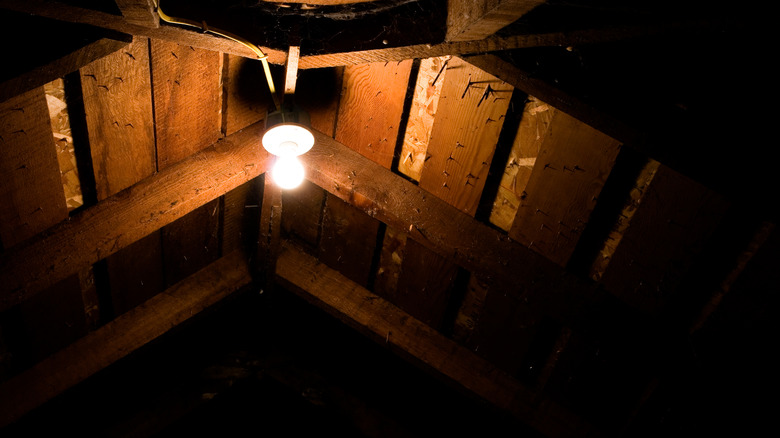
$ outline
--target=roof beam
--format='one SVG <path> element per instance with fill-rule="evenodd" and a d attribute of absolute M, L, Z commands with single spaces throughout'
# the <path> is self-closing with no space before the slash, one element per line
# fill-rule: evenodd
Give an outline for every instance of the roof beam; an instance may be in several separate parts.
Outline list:
<path fill-rule="evenodd" d="M 89 9 L 72 6 L 66 4 L 41 0 L 0 0 L 0 8 L 67 22 L 84 24 L 128 34 L 175 42 L 179 44 L 242 56 L 256 59 L 257 55 L 249 48 L 243 44 L 232 40 L 200 32 L 167 25 L 154 28 L 133 24 L 124 17 Z M 277 64 L 283 64 L 286 58 L 286 52 L 267 48 L 260 48 L 268 57 L 269 62 Z"/>
<path fill-rule="evenodd" d="M 152 0 L 114 0 L 128 23 L 140 26 L 155 28 L 159 27 L 159 16 L 155 11 L 156 7 Z"/>
<path fill-rule="evenodd" d="M 539 309 L 573 325 L 589 311 L 591 305 L 603 299 L 605 295 L 594 283 L 575 276 L 552 262 L 458 209 L 320 132 L 315 132 L 315 147 L 300 158 L 307 169 L 307 178 L 329 192 L 392 227 L 408 232 L 409 237 L 465 268 L 480 275 L 485 281 L 505 285 L 508 293 L 521 294 Z"/>
<path fill-rule="evenodd" d="M 650 37 L 685 32 L 702 32 L 722 30 L 725 24 L 703 21 L 694 22 L 662 23 L 651 25 L 617 26 L 606 28 L 507 36 L 503 37 L 493 36 L 478 40 L 445 42 L 438 44 L 425 44 L 369 50 L 302 56 L 299 65 L 299 69 L 319 68 L 361 64 L 375 62 L 395 62 L 410 59 L 422 59 L 447 55 L 460 56 L 481 54 L 492 52 L 526 48 L 560 46 L 565 47 L 619 41 L 640 37 Z"/>
<path fill-rule="evenodd" d="M 447 32 L 445 39 L 449 41 L 469 41 L 483 39 L 493 34 L 502 28 L 510 24 L 546 0 L 448 0 Z"/>
<path fill-rule="evenodd" d="M 543 395 L 535 393 L 482 358 L 378 296 L 374 294 L 290 244 L 285 244 L 277 264 L 277 275 L 280 281 L 292 291 L 317 305 L 376 341 L 401 350 L 403 354 L 416 362 L 441 374 L 500 408 L 510 413 L 550 437 L 599 436 L 594 427 Z"/>
<path fill-rule="evenodd" d="M 115 195 L 110 197 L 4 253 L 0 258 L 0 312 L 26 299 L 48 286 L 110 255 L 265 172 L 268 155 L 258 144 L 264 124 L 256 123 L 175 164 Z"/>
<path fill-rule="evenodd" d="M 45 359 L 23 373 L 0 385 L 0 428 L 12 423 L 26 413 L 136 350 L 250 283 L 251 277 L 242 251 L 236 251 L 216 261 L 189 277 L 89 334 L 62 350 Z"/>
<path fill-rule="evenodd" d="M 103 38 L 91 41 L 65 55 L 12 77 L 4 79 L 0 84 L 0 103 L 12 97 L 41 86 L 56 79 L 60 78 L 96 60 L 113 53 L 127 46 L 131 39 L 128 35 L 125 41 L 108 38 Z"/>

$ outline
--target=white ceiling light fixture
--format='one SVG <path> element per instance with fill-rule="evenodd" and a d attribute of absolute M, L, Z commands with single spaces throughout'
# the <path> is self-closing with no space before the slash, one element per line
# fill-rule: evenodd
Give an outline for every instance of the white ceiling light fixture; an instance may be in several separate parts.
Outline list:
<path fill-rule="evenodd" d="M 308 113 L 293 104 L 299 54 L 299 47 L 290 47 L 286 67 L 284 99 L 279 109 L 267 114 L 265 122 L 265 132 L 262 138 L 263 147 L 270 153 L 276 156 L 276 162 L 270 174 L 278 186 L 284 189 L 296 188 L 304 179 L 305 175 L 303 167 L 297 157 L 309 151 L 314 146 L 314 136 L 309 129 L 310 119 Z"/>
<path fill-rule="evenodd" d="M 276 156 L 276 161 L 271 174 L 277 185 L 284 189 L 291 189 L 297 187 L 303 180 L 305 176 L 303 167 L 297 157 L 309 151 L 314 146 L 314 136 L 308 128 L 309 122 L 309 117 L 307 113 L 299 108 L 292 107 L 269 113 L 266 118 L 266 130 L 262 138 L 263 147 L 270 153 Z"/>

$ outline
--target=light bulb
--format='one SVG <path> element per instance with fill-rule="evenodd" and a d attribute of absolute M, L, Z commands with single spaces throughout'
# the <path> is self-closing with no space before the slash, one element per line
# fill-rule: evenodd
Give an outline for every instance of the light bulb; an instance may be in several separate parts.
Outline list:
<path fill-rule="evenodd" d="M 291 189 L 300 185 L 304 178 L 304 170 L 303 166 L 295 156 L 281 156 L 276 158 L 276 162 L 272 170 L 272 177 L 275 183 L 282 189 Z"/>
<path fill-rule="evenodd" d="M 279 156 L 296 156 L 305 153 L 311 149 L 314 143 L 314 138 L 312 133 L 304 126 L 295 124 L 286 123 L 274 126 L 266 131 L 262 138 L 262 143 L 265 149 L 272 154 Z"/>

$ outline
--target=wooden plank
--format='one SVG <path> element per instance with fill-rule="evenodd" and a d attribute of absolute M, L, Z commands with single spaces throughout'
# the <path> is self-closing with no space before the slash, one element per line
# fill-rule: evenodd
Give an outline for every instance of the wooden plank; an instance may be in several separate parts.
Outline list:
<path fill-rule="evenodd" d="M 368 216 L 362 211 L 334 196 L 329 194 L 326 198 L 322 219 L 322 225 L 318 257 L 329 266 L 337 270 L 352 280 L 365 287 L 370 283 L 372 274 L 372 262 L 376 248 L 380 222 Z"/>
<path fill-rule="evenodd" d="M 553 116 L 557 110 L 551 106 L 531 96 L 528 96 L 512 146 L 491 211 L 489 219 L 491 223 L 508 232 L 511 228 L 521 201 L 526 195 L 525 190 L 537 158 L 541 149 L 542 139 L 546 137 Z"/>
<path fill-rule="evenodd" d="M 322 213 L 325 201 L 325 193 L 321 188 L 305 179 L 299 188 L 292 190 L 286 190 L 282 192 L 284 211 L 282 218 L 282 229 L 287 237 L 305 245 L 314 250 L 319 247 L 320 233 L 322 226 Z"/>
<path fill-rule="evenodd" d="M 412 61 L 396 64 L 371 64 L 348 67 L 343 70 L 342 92 L 336 120 L 335 138 L 387 169 L 391 166 L 401 120 L 405 96 L 411 71 Z M 362 212 L 328 194 L 323 212 L 319 256 L 322 261 L 362 285 L 367 286 L 373 276 L 372 265 L 380 223 Z M 348 245 L 348 241 L 355 241 L 361 243 Z"/>
<path fill-rule="evenodd" d="M 447 30 L 446 41 L 463 41 L 480 40 L 490 36 L 502 28 L 510 24 L 537 6 L 545 2 L 545 0 L 448 0 Z"/>
<path fill-rule="evenodd" d="M 30 70 L 11 78 L 7 78 L 0 82 L 0 102 L 18 94 L 35 89 L 76 70 L 89 63 L 122 49 L 128 44 L 130 36 L 122 40 L 103 38 L 93 41 L 59 58 L 49 61 Z"/>
<path fill-rule="evenodd" d="M 621 146 L 619 142 L 562 112 L 555 112 L 542 142 L 540 152 L 525 190 L 526 196 L 522 199 L 509 234 L 511 238 L 527 246 L 562 266 L 566 265 L 589 218 L 614 163 Z"/>
<path fill-rule="evenodd" d="M 341 103 L 338 112 L 335 139 L 357 151 L 377 163 L 387 168 L 391 166 L 400 124 L 405 97 L 412 65 L 411 60 L 393 64 L 375 63 L 348 67 L 344 69 Z"/>
<path fill-rule="evenodd" d="M 261 62 L 234 55 L 225 54 L 223 71 L 223 131 L 225 135 L 229 135 L 252 124 L 264 119 L 266 112 L 273 104 Z"/>
<path fill-rule="evenodd" d="M 239 250 L 249 250 L 246 241 L 249 235 L 246 231 L 249 225 L 248 221 L 252 216 L 247 212 L 251 210 L 259 210 L 258 200 L 260 197 L 258 184 L 258 180 L 251 180 L 232 190 L 225 194 L 223 198 L 223 212 L 221 246 L 221 253 L 224 254 Z"/>
<path fill-rule="evenodd" d="M 0 256 L 0 311 L 20 302 L 49 285 L 108 256 L 181 217 L 185 214 L 265 172 L 267 164 L 267 153 L 256 145 L 263 128 L 258 124 L 223 139 L 214 145 L 160 172 L 76 215 L 43 234 Z"/>
<path fill-rule="evenodd" d="M 219 232 L 220 224 L 220 199 L 215 199 L 190 212 L 162 229 L 162 241 L 165 284 L 169 287 L 219 258 L 220 252 Z"/>
<path fill-rule="evenodd" d="M 128 23 L 124 17 L 91 9 L 72 6 L 62 3 L 57 3 L 55 8 L 51 1 L 41 0 L 1 0 L 0 7 L 18 12 L 35 15 L 65 22 L 85 24 L 132 35 L 173 42 L 188 46 L 252 58 L 257 58 L 255 52 L 243 44 L 233 40 L 205 33 L 199 30 L 191 30 L 169 25 L 152 28 Z M 277 64 L 283 64 L 286 57 L 286 51 L 277 50 L 261 47 L 262 51 L 268 56 L 268 61 Z"/>
<path fill-rule="evenodd" d="M 720 196 L 665 166 L 660 166 L 657 171 L 643 199 L 601 279 L 605 288 L 630 305 L 649 313 L 660 311 L 672 295 L 693 258 L 713 231 L 724 214 L 728 205 Z"/>
<path fill-rule="evenodd" d="M 574 276 L 555 264 L 522 245 L 506 237 L 504 233 L 485 225 L 398 175 L 392 173 L 325 135 L 315 132 L 315 147 L 300 158 L 307 170 L 307 178 L 326 190 L 392 227 L 409 232 L 407 236 L 493 284 L 506 284 L 506 293 L 523 295 L 523 299 L 532 297 L 538 310 L 577 326 L 590 307 L 604 298 L 605 294 L 593 283 Z"/>
<path fill-rule="evenodd" d="M 115 0 L 117 5 L 126 21 L 131 24 L 146 27 L 155 28 L 159 27 L 159 17 L 156 12 L 156 2 L 152 0 Z"/>
<path fill-rule="evenodd" d="M 154 122 L 152 108 L 149 49 L 149 42 L 145 39 L 137 39 L 124 49 L 91 63 L 80 69 L 82 92 L 98 200 L 105 199 L 134 184 L 156 171 Z"/>
<path fill-rule="evenodd" d="M 444 376 L 459 385 L 512 414 L 551 437 L 578 436 L 597 436 L 599 432 L 590 425 L 543 395 L 534 393 L 492 365 L 386 301 L 366 290 L 337 272 L 320 263 L 317 259 L 289 245 L 285 246 L 277 265 L 277 276 L 295 292 L 377 341 L 399 350 L 415 362 Z"/>
<path fill-rule="evenodd" d="M 451 205 L 472 216 L 476 212 L 513 89 L 499 80 L 457 58 L 451 58 L 448 63 L 420 179 L 420 187 Z M 445 314 L 453 289 L 453 281 L 457 273 L 457 266 L 434 252 L 417 243 L 409 242 L 405 248 L 397 294 L 393 302 L 423 321 L 431 323 L 432 327 L 442 329 Z"/>
<path fill-rule="evenodd" d="M 80 69 L 81 87 L 97 197 L 98 201 L 106 199 L 148 177 L 157 171 L 148 38 L 137 38 L 129 46 Z M 164 289 L 164 281 L 161 263 L 160 235 L 155 233 L 105 258 L 113 315 L 120 315 Z"/>
<path fill-rule="evenodd" d="M 66 218 L 68 214 L 52 132 L 49 113 L 43 87 L 41 87 L 12 98 L 0 104 L 0 173 L 3 183 L 0 187 L 0 193 L 5 201 L 5 205 L 0 211 L 0 241 L 6 250 Z"/>
<path fill-rule="evenodd" d="M 151 40 L 152 81 L 157 143 L 157 168 L 161 170 L 180 160 L 189 156 L 215 142 L 221 136 L 221 119 L 220 82 L 222 56 L 216 52 L 159 40 Z"/>
<path fill-rule="evenodd" d="M 476 41 L 450 42 L 435 44 L 426 44 L 379 49 L 303 56 L 300 61 L 299 68 L 305 69 L 364 64 L 376 62 L 395 62 L 411 59 L 423 59 L 449 55 L 456 56 L 479 55 L 491 52 L 538 47 L 565 47 L 619 41 L 639 37 L 647 37 L 677 33 L 684 31 L 713 31 L 717 29 L 724 29 L 727 25 L 709 22 L 685 22 L 635 26 L 619 26 L 608 28 L 579 30 L 501 37 L 490 37 Z"/>
<path fill-rule="evenodd" d="M 421 187 L 452 205 L 473 216 L 477 208 L 512 93 L 513 87 L 458 58 L 452 58 L 449 62 L 433 127 L 420 183 Z"/>
<path fill-rule="evenodd" d="M 417 78 L 408 117 L 401 154 L 398 165 L 399 172 L 419 182 L 425 160 L 428 146 L 446 72 L 446 67 L 449 62 L 449 56 L 425 59 L 420 62 Z"/>
<path fill-rule="evenodd" d="M 54 354 L 18 376 L 0 385 L 0 427 L 8 425 L 26 413 L 160 336 L 248 284 L 251 280 L 244 257 L 239 253 L 233 253 L 220 259 L 211 265 L 95 331 L 90 333 L 66 348 Z"/>
<path fill-rule="evenodd" d="M 283 92 L 285 96 L 289 95 L 291 96 L 295 94 L 298 70 L 298 66 L 300 57 L 300 46 L 289 46 L 288 55 L 285 64 L 285 73 L 284 88 Z"/>

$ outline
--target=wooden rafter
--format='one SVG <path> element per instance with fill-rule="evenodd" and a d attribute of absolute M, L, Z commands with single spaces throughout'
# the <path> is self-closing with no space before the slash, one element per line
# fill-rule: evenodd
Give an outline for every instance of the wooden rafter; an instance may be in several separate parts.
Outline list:
<path fill-rule="evenodd" d="M 243 44 L 232 40 L 196 31 L 169 25 L 153 28 L 130 23 L 124 17 L 89 9 L 76 7 L 65 4 L 38 0 L 27 1 L 11 0 L 1 0 L 0 4 L 1 8 L 67 22 L 84 24 L 132 35 L 145 37 L 174 42 L 184 45 L 251 58 L 258 57 L 252 50 Z M 262 48 L 263 52 L 268 56 L 269 62 L 280 64 L 284 63 L 286 55 L 284 51 Z"/>
<path fill-rule="evenodd" d="M 432 369 L 538 429 L 548 437 L 598 436 L 598 431 L 594 427 L 543 395 L 532 392 L 516 380 L 466 348 L 457 344 L 429 326 L 411 317 L 405 312 L 321 263 L 315 258 L 289 244 L 285 244 L 277 265 L 277 274 L 281 282 L 287 287 L 378 342 L 400 349 L 414 361 Z"/>
<path fill-rule="evenodd" d="M 257 124 L 228 137 L 182 161 L 173 165 L 88 209 L 4 253 L 0 259 L 0 310 L 4 310 L 63 278 L 110 255 L 246 182 L 265 172 L 267 164 L 267 153 L 258 145 L 263 124 Z"/>
<path fill-rule="evenodd" d="M 155 2 L 151 0 L 115 0 L 117 5 L 128 23 L 153 28 L 159 27 L 159 17 L 155 11 Z"/>
<path fill-rule="evenodd" d="M 502 28 L 510 24 L 537 6 L 545 2 L 545 0 L 448 0 L 447 30 L 446 39 L 450 41 L 468 41 L 486 38 Z"/>
<path fill-rule="evenodd" d="M 0 428 L 11 423 L 26 413 L 160 336 L 251 282 L 251 278 L 243 254 L 239 251 L 227 255 L 191 276 L 51 356 L 14 378 L 0 384 Z"/>

